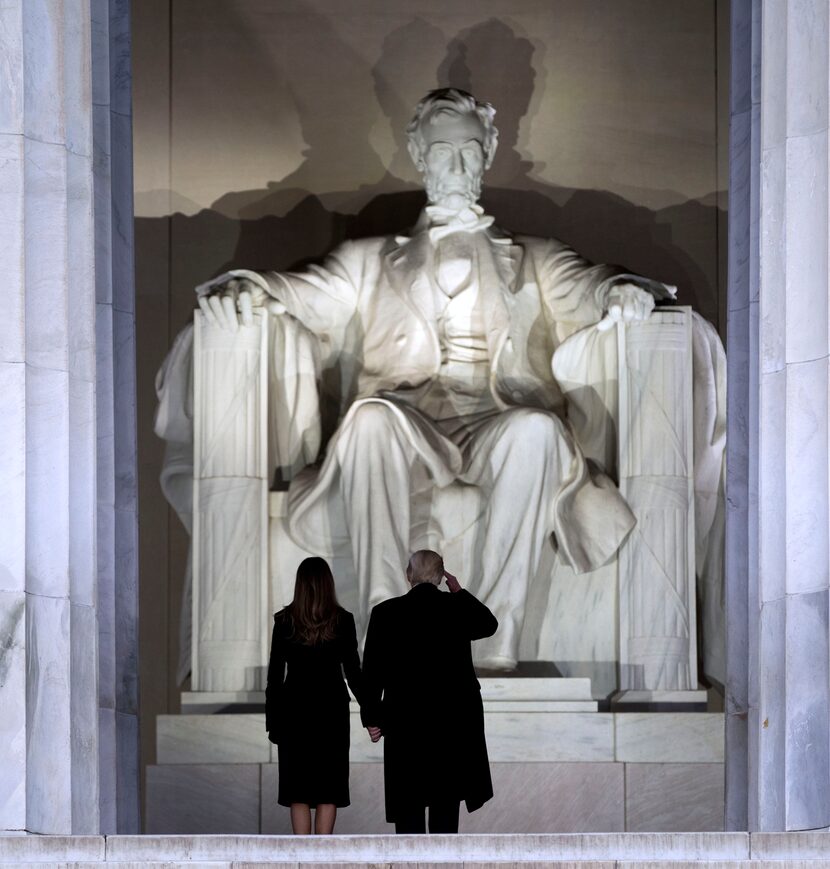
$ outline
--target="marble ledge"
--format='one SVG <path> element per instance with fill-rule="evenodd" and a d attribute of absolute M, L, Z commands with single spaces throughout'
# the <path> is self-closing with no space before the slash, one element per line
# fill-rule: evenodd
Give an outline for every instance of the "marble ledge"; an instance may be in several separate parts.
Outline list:
<path fill-rule="evenodd" d="M 288 836 L 112 836 L 107 839 L 107 859 L 111 861 L 167 861 L 246 860 L 252 863 L 270 861 L 282 863 L 337 862 L 376 862 L 386 864 L 400 862 L 474 862 L 489 863 L 612 860 L 642 861 L 671 860 L 747 860 L 749 855 L 749 835 L 745 833 L 632 833 L 557 834 L 499 835 L 365 836 L 298 837 Z"/>
<path fill-rule="evenodd" d="M 722 713 L 622 713 L 614 716 L 615 738 L 615 759 L 620 762 L 665 763 L 693 762 L 700 763 L 724 763 L 724 717 Z"/>
<path fill-rule="evenodd" d="M 485 725 L 491 762 L 559 762 L 722 763 L 724 756 L 724 717 L 722 713 L 616 713 L 545 711 L 523 711 L 523 703 L 505 704 L 503 709 L 485 711 Z M 159 716 L 157 720 L 157 757 L 160 764 L 217 763 L 264 763 L 277 760 L 277 749 L 267 742 L 263 714 L 248 714 Z M 351 713 L 351 761 L 355 763 L 382 763 L 382 743 L 371 744 L 356 712 Z"/>

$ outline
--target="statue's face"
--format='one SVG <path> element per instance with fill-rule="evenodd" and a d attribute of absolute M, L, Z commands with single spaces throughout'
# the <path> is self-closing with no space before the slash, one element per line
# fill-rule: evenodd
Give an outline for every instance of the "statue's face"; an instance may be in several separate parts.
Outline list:
<path fill-rule="evenodd" d="M 421 128 L 423 146 L 421 161 L 427 195 L 430 203 L 454 209 L 459 209 L 477 202 L 481 192 L 481 183 L 485 167 L 484 143 L 485 137 L 484 127 L 476 114 L 441 113 L 426 121 Z"/>

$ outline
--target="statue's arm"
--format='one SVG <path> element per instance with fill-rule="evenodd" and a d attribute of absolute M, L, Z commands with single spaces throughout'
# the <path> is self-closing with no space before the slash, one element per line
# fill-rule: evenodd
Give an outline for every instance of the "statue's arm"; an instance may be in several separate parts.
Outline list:
<path fill-rule="evenodd" d="M 275 314 L 289 313 L 315 335 L 336 331 L 347 323 L 354 312 L 364 257 L 359 243 L 349 242 L 342 245 L 326 258 L 322 265 L 313 265 L 303 272 L 258 272 L 242 269 L 233 270 L 198 286 L 196 292 L 199 306 L 210 323 L 235 331 L 241 323 L 251 323 L 253 310 L 263 308 Z"/>
<path fill-rule="evenodd" d="M 552 240 L 534 250 L 541 292 L 554 322 L 568 333 L 587 325 L 598 323 L 604 328 L 619 320 L 641 320 L 647 318 L 654 306 L 655 299 L 674 298 L 675 288 L 657 281 L 627 272 L 619 266 L 604 264 L 593 264 L 563 243 Z"/>

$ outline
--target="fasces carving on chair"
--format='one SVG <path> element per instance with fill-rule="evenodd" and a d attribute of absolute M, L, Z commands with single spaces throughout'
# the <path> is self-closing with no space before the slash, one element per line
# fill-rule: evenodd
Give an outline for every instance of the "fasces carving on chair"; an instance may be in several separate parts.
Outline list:
<path fill-rule="evenodd" d="M 500 621 L 495 636 L 476 644 L 476 662 L 485 668 L 512 669 L 520 657 L 554 661 L 548 642 L 556 576 L 580 578 L 601 569 L 615 585 L 618 555 L 631 581 L 621 580 L 619 649 L 635 669 L 623 669 L 624 687 L 696 688 L 694 558 L 704 556 L 716 510 L 704 514 L 705 538 L 694 525 L 696 491 L 718 495 L 722 469 L 722 348 L 713 330 L 686 310 L 652 316 L 655 300 L 672 300 L 674 288 L 613 266 L 591 264 L 558 240 L 510 235 L 477 205 L 483 174 L 492 161 L 497 139 L 491 107 L 458 90 L 440 90 L 422 100 L 408 129 L 411 155 L 424 176 L 428 205 L 409 234 L 346 242 L 302 274 L 235 270 L 199 287 L 198 347 L 229 346 L 231 355 L 218 365 L 197 349 L 196 442 L 196 513 L 209 533 L 194 542 L 194 685 L 203 690 L 242 690 L 256 686 L 255 645 L 265 633 L 270 611 L 286 602 L 282 583 L 305 552 L 333 557 L 343 599 L 364 629 L 373 604 L 405 591 L 403 569 L 411 549 L 436 548 Z M 190 341 L 183 335 L 160 372 L 158 434 L 185 445 Z M 686 342 L 680 356 L 667 357 L 658 340 L 632 362 L 631 340 L 622 351 L 617 337 L 653 322 L 660 335 L 665 316 L 678 320 Z M 656 650 L 635 611 L 651 587 L 666 598 L 640 613 L 674 656 L 672 665 L 639 665 Z M 629 473 L 630 456 L 649 457 L 669 444 L 681 457 L 650 487 L 651 466 Z M 320 400 L 335 404 L 340 421 L 327 443 L 321 443 Z M 674 546 L 671 528 L 677 529 L 680 556 L 657 552 L 653 568 L 642 566 L 642 546 Z M 169 497 L 183 494 L 173 481 L 188 473 L 180 451 L 172 450 L 175 472 L 163 477 Z M 680 512 L 669 521 L 662 497 L 669 487 L 682 494 Z M 320 395 L 319 383 L 334 369 L 340 393 Z M 286 493 L 271 493 L 269 532 L 267 484 L 275 479 L 289 483 Z M 625 454 L 617 465 L 617 427 L 626 425 Z M 228 455 L 229 468 L 209 468 L 206 456 Z M 661 531 L 641 498 L 655 495 Z M 589 610 L 567 614 L 590 630 Z M 230 556 L 242 541 L 257 557 Z M 217 630 L 225 630 L 226 656 L 218 655 Z M 674 400 L 687 425 L 679 427 L 670 410 Z M 269 546 L 270 581 L 262 553 L 263 540 Z M 258 522 L 252 543 L 241 527 Z"/>

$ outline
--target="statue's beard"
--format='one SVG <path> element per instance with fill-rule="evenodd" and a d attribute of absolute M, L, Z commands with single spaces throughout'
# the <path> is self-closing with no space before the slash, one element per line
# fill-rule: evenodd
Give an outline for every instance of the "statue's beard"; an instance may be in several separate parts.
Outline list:
<path fill-rule="evenodd" d="M 455 176 L 449 181 L 439 177 L 432 176 L 427 173 L 424 177 L 425 188 L 428 200 L 430 204 L 443 206 L 457 211 L 475 204 L 481 196 L 482 176 L 478 175 L 474 177 L 465 176 Z"/>

